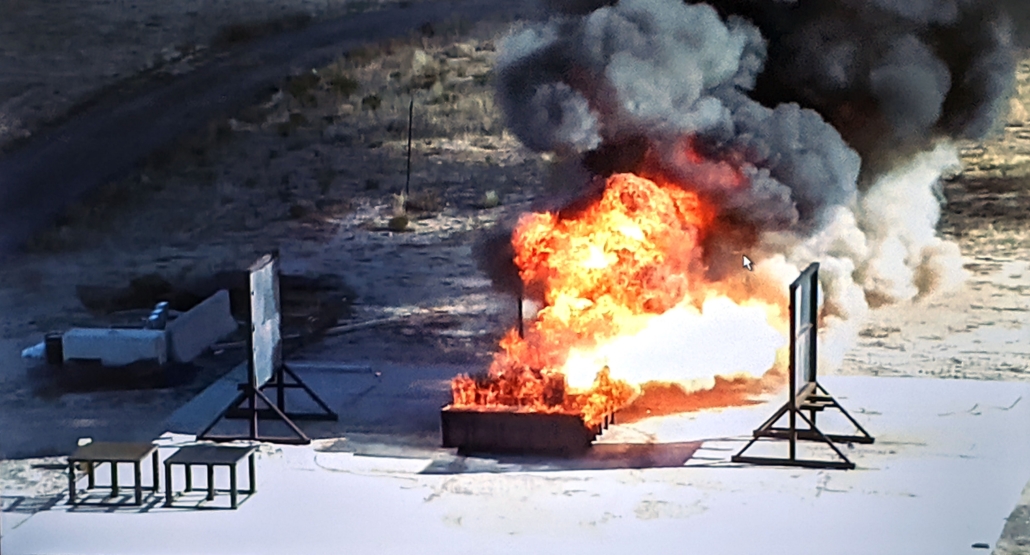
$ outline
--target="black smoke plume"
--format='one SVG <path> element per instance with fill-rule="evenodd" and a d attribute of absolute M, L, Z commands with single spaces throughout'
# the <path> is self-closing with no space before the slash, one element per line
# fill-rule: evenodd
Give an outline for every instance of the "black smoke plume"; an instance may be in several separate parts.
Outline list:
<path fill-rule="evenodd" d="M 952 140 L 981 138 L 997 127 L 1013 90 L 1017 43 L 1030 35 L 1030 3 L 1014 0 L 711 0 L 707 3 L 685 3 L 679 0 L 545 0 L 550 17 L 515 29 L 502 44 L 497 67 L 498 98 L 510 129 L 531 149 L 578 160 L 591 176 L 636 170 L 643 161 L 719 206 L 719 227 L 744 231 L 718 234 L 705 245 L 710 279 L 719 279 L 744 247 L 765 267 L 788 277 L 812 260 L 823 261 L 824 318 L 856 323 L 870 306 L 918 298 L 957 282 L 962 274 L 958 246 L 935 235 L 940 212 L 938 181 L 942 173 L 959 162 Z M 727 164 L 745 178 L 746 186 L 727 187 Z"/>

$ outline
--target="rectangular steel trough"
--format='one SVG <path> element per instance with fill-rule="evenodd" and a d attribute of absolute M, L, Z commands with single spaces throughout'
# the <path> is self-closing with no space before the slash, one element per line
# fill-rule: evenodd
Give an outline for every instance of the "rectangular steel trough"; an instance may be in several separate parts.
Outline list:
<path fill-rule="evenodd" d="M 478 410 L 446 406 L 441 411 L 441 422 L 443 446 L 458 449 L 459 454 L 485 453 L 575 455 L 587 452 L 595 438 L 615 420 L 612 414 L 606 415 L 602 423 L 589 427 L 579 415 L 563 413 L 524 412 L 493 410 Z"/>

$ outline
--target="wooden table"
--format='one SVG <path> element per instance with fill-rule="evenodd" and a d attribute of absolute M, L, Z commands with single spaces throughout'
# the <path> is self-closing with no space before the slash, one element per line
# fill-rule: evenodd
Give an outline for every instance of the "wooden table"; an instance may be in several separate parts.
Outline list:
<path fill-rule="evenodd" d="M 111 497 L 116 497 L 119 491 L 118 476 L 118 463 L 132 463 L 134 472 L 135 505 L 142 505 L 141 463 L 149 456 L 152 460 L 152 473 L 153 489 L 156 493 L 159 488 L 159 470 L 158 449 L 156 445 L 148 443 L 93 442 L 77 448 L 68 458 L 69 470 L 69 497 L 68 504 L 76 504 L 76 475 L 75 468 L 77 463 L 83 463 L 86 467 L 88 475 L 88 489 L 96 488 L 95 469 L 97 465 L 108 462 L 111 466 Z"/>
<path fill-rule="evenodd" d="M 246 492 L 252 495 L 256 492 L 255 477 L 255 458 L 256 446 L 195 445 L 182 447 L 165 461 L 166 499 L 165 506 L 170 506 L 172 502 L 172 466 L 178 464 L 185 466 L 185 492 L 192 491 L 192 477 L 191 466 L 196 465 L 203 465 L 207 467 L 207 486 L 208 490 L 207 501 L 214 500 L 214 466 L 228 466 L 230 474 L 230 493 L 231 508 L 236 509 L 238 492 L 237 485 L 237 465 L 243 458 L 248 457 L 248 476 L 249 488 Z"/>

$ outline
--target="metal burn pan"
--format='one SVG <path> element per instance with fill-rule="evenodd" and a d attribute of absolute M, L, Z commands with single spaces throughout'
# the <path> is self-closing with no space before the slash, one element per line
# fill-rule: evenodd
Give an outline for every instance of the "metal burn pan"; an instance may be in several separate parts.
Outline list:
<path fill-rule="evenodd" d="M 612 414 L 605 415 L 602 423 L 592 427 L 587 425 L 579 415 L 563 413 L 521 412 L 494 410 L 478 410 L 446 406 L 441 411 L 441 422 L 443 446 L 458 449 L 459 454 L 485 453 L 512 454 L 543 454 L 569 456 L 585 453 L 596 438 L 615 420 Z"/>

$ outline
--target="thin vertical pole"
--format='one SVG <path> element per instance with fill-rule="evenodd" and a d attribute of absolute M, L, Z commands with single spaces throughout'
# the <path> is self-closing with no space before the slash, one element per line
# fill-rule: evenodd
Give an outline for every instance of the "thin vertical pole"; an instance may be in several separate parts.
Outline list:
<path fill-rule="evenodd" d="M 258 423 L 259 419 L 258 414 L 258 410 L 256 396 L 256 389 L 250 386 L 248 394 L 248 401 L 250 421 L 249 426 L 250 435 L 249 439 L 254 440 L 258 440 Z"/>
<path fill-rule="evenodd" d="M 257 440 L 258 436 L 258 417 L 255 390 L 259 387 L 256 372 L 254 345 L 253 337 L 256 330 L 254 307 L 255 291 L 251 280 L 250 291 L 250 316 L 251 322 L 250 331 L 247 335 L 249 385 L 246 390 L 248 406 L 249 428 L 249 439 L 253 440 Z M 187 476 L 189 476 L 189 465 L 187 465 Z M 253 280 L 253 273 L 249 279 Z M 186 482 L 189 483 L 189 477 Z"/>
<path fill-rule="evenodd" d="M 818 288 L 819 284 L 818 277 L 818 263 L 812 263 L 813 271 L 810 278 L 809 305 L 811 308 L 811 319 L 810 323 L 811 327 L 810 336 L 811 340 L 809 345 L 810 369 L 811 374 L 808 381 L 817 382 L 817 347 L 818 325 Z"/>
<path fill-rule="evenodd" d="M 283 364 L 281 361 L 276 371 L 277 389 L 277 405 L 281 412 L 285 412 L 285 376 L 283 370 Z"/>
<path fill-rule="evenodd" d="M 524 290 L 521 286 L 520 288 L 517 300 L 518 324 L 518 331 L 520 339 L 524 339 L 524 311 L 523 306 Z"/>
<path fill-rule="evenodd" d="M 412 141 L 413 111 L 414 99 L 412 96 L 409 106 L 409 120 L 408 133 L 407 156 L 407 169 L 406 174 L 405 195 L 406 197 L 410 196 L 410 186 L 411 164 Z"/>
<path fill-rule="evenodd" d="M 794 461 L 796 457 L 796 441 L 797 437 L 796 424 L 796 398 L 797 390 L 796 371 L 798 362 L 796 354 L 797 348 L 797 335 L 798 331 L 797 320 L 798 311 L 802 308 L 797 304 L 797 289 L 799 285 L 796 281 L 790 288 L 790 342 L 789 365 L 789 405 L 788 409 L 789 429 L 789 460 Z"/>
<path fill-rule="evenodd" d="M 810 277 L 809 284 L 809 304 L 810 308 L 809 337 L 809 365 L 807 369 L 811 375 L 806 376 L 806 380 L 817 384 L 817 359 L 818 353 L 817 349 L 818 339 L 818 316 L 819 312 L 818 297 L 818 291 L 819 283 L 818 274 L 819 264 L 814 261 L 810 266 L 813 270 Z M 816 410 L 810 411 L 813 429 L 816 425 Z"/>

